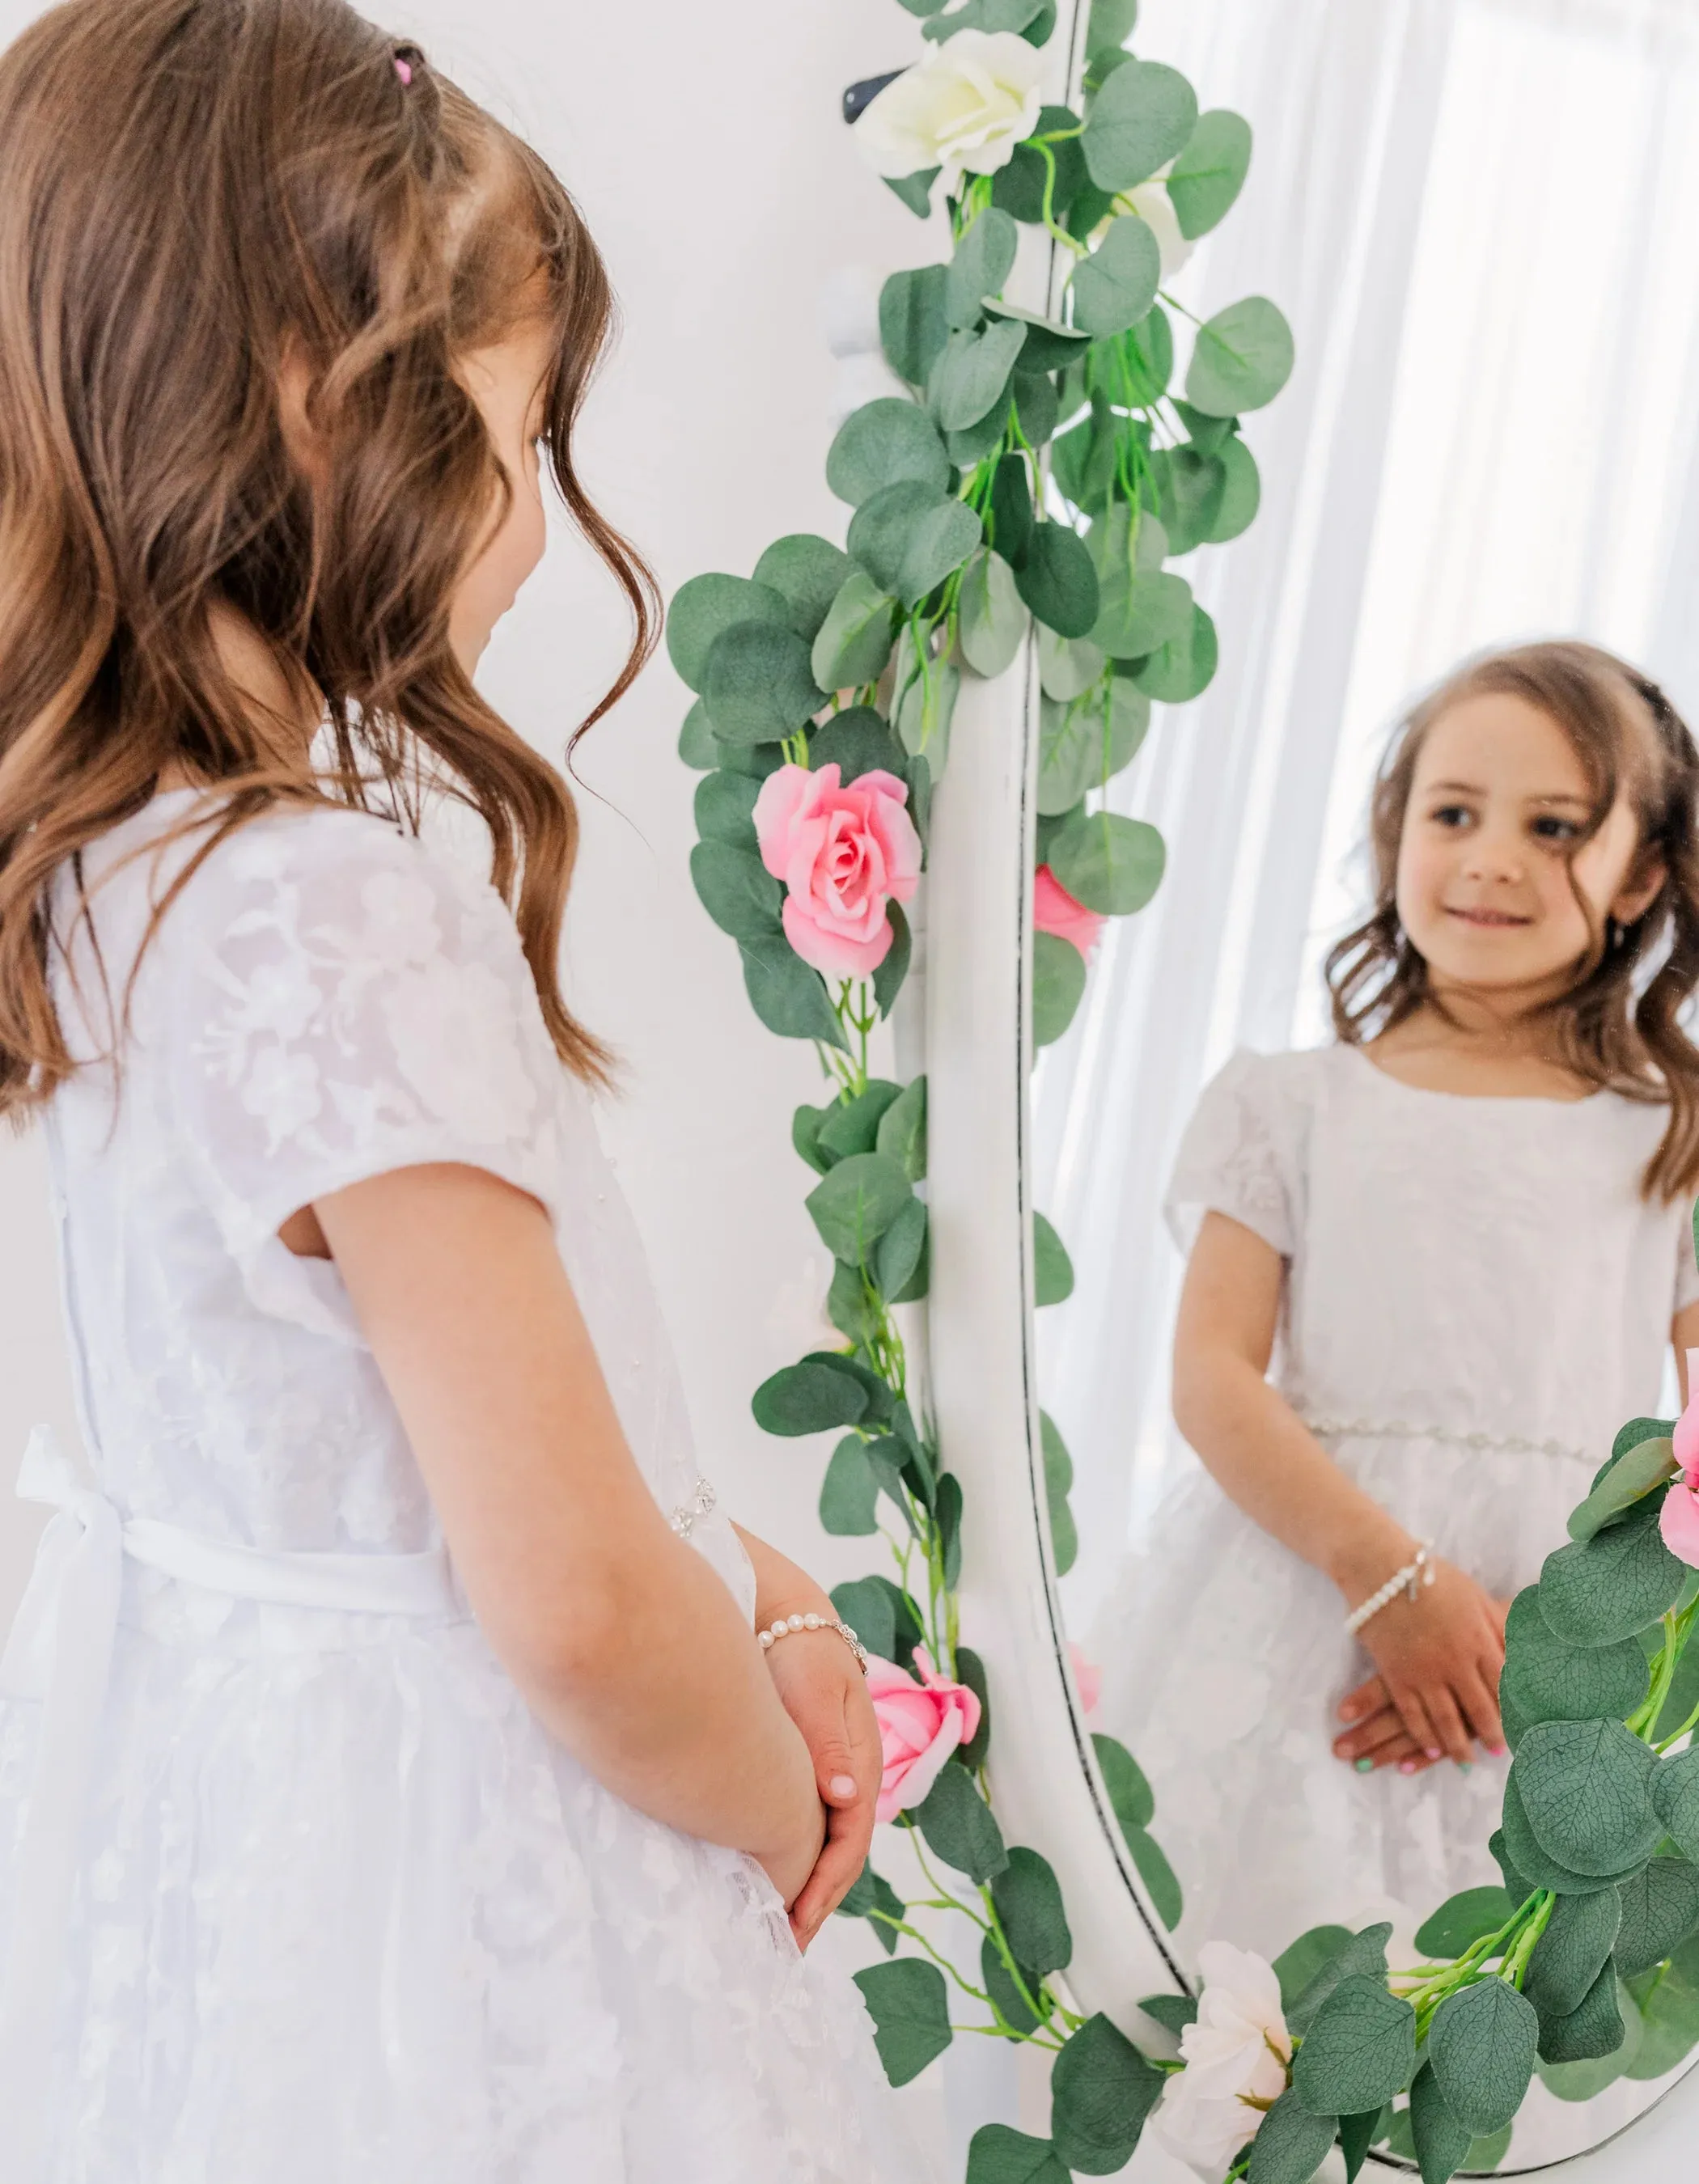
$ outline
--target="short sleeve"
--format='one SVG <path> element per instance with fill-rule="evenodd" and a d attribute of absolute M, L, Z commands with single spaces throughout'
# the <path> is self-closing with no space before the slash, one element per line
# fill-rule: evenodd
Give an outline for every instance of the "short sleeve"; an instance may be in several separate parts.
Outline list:
<path fill-rule="evenodd" d="M 360 813 L 329 810 L 272 813 L 237 831 L 205 858 L 164 915 L 157 939 L 165 1081 L 175 1123 L 223 1240 L 260 1308 L 347 1336 L 354 1326 L 331 1269 L 287 1252 L 276 1228 L 298 1207 L 348 1184 L 406 1166 L 451 1162 L 484 1167 L 556 1210 L 559 1067 L 512 918 L 498 894 L 383 821 Z"/>
<path fill-rule="evenodd" d="M 1164 1202 L 1165 1218 L 1182 1252 L 1191 1252 L 1206 1212 L 1221 1212 L 1250 1228 L 1286 1259 L 1295 1251 L 1301 1216 L 1301 1104 L 1291 1079 L 1300 1056 L 1268 1056 L 1240 1050 L 1205 1088 L 1183 1137 Z"/>

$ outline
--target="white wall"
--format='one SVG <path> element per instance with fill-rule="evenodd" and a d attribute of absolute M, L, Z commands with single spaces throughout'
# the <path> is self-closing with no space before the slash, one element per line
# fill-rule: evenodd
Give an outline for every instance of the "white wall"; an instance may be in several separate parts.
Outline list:
<path fill-rule="evenodd" d="M 918 40 L 893 0 L 662 0 L 652 6 L 549 8 L 527 0 L 432 0 L 392 20 L 539 144 L 574 188 L 608 259 L 623 304 L 624 334 L 586 421 L 583 468 L 600 503 L 647 552 L 667 590 L 710 566 L 746 573 L 765 544 L 788 530 L 816 529 L 841 538 L 841 516 L 822 483 L 831 364 L 816 321 L 822 274 L 850 259 L 883 268 L 941 254 L 943 248 L 865 169 L 837 112 L 844 85 L 911 58 Z M 799 1353 L 827 1268 L 801 1206 L 808 1174 L 788 1147 L 790 1108 L 820 1094 L 811 1050 L 772 1038 L 749 1011 L 732 943 L 708 924 L 688 881 L 693 783 L 673 749 L 688 698 L 662 656 L 625 705 L 580 746 L 585 849 L 571 916 L 569 959 L 575 1004 L 625 1056 L 627 1091 L 605 1133 L 649 1244 L 683 1365 L 706 1469 L 736 1513 L 833 1581 L 868 1568 L 865 1543 L 827 1541 L 813 1516 L 822 1451 L 767 1439 L 752 1424 L 748 1398 L 763 1376 Z M 623 654 L 621 610 L 609 585 L 563 540 L 495 642 L 486 684 L 516 724 L 553 755 Z M 0 1480 L 10 1480 L 27 1427 L 39 1417 L 71 1426 L 37 1147 L 0 1136 Z M 36 1524 L 8 1496 L 0 1501 L 0 1628 L 23 1580 Z M 10 38 L 35 9 L 0 0 L 0 38 Z"/>

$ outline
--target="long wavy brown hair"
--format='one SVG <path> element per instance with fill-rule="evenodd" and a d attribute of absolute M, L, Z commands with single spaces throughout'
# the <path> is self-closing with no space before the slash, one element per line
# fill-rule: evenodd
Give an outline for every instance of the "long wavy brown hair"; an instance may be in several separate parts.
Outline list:
<path fill-rule="evenodd" d="M 489 830 L 493 879 L 511 904 L 556 1049 L 585 1078 L 604 1072 L 606 1052 L 565 1006 L 555 962 L 578 826 L 566 782 L 480 697 L 448 644 L 454 585 L 507 507 L 511 488 L 455 363 L 542 310 L 557 335 L 543 408 L 549 465 L 568 510 L 630 602 L 635 639 L 621 676 L 577 734 L 624 693 L 654 642 L 655 588 L 643 562 L 590 504 L 573 464 L 572 431 L 611 323 L 604 265 L 567 192 L 540 158 L 403 44 L 337 0 L 72 0 L 37 20 L 0 58 L 0 1113 L 45 1099 L 72 1066 L 49 996 L 47 887 L 54 871 L 148 801 L 165 775 L 215 787 L 217 812 L 182 878 L 232 829 L 279 802 L 322 800 L 385 811 L 415 829 L 432 789 L 475 809 Z M 245 616 L 323 732 L 313 752 L 235 687 L 214 638 L 218 609 Z M 307 362 L 306 415 L 324 456 L 307 477 L 286 447 L 279 381 L 286 354 Z"/>
<path fill-rule="evenodd" d="M 1592 804 L 1568 856 L 1603 825 L 1620 795 L 1627 800 L 1637 821 L 1642 863 L 1655 857 L 1667 874 L 1656 899 L 1632 926 L 1597 920 L 1570 874 L 1592 938 L 1569 988 L 1550 1005 L 1564 1063 L 1584 1081 L 1637 1101 L 1668 1106 L 1668 1124 L 1641 1180 L 1644 1195 L 1671 1200 L 1699 1186 L 1699 1053 L 1680 1018 L 1699 980 L 1699 750 L 1689 729 L 1657 685 L 1608 652 L 1579 642 L 1549 640 L 1472 660 L 1422 699 L 1401 725 L 1381 766 L 1371 805 L 1369 843 L 1375 897 L 1371 914 L 1334 947 L 1325 961 L 1335 1033 L 1341 1041 L 1359 1045 L 1432 1002 L 1426 965 L 1403 929 L 1396 906 L 1396 873 L 1405 820 L 1421 747 L 1435 722 L 1462 701 L 1485 693 L 1515 696 L 1537 708 L 1560 729 L 1582 762 Z"/>

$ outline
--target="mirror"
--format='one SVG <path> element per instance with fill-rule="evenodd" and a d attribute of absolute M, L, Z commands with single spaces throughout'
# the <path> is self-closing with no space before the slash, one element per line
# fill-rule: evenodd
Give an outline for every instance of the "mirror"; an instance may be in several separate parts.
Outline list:
<path fill-rule="evenodd" d="M 1490 1852 L 1508 1765 L 1475 1744 L 1471 1765 L 1361 1772 L 1333 1754 L 1339 1702 L 1373 1673 L 1336 1585 L 1233 1504 L 1208 1464 L 1256 1485 L 1236 1437 L 1267 1412 L 1194 1386 L 1189 1440 L 1174 1423 L 1170 1362 L 1185 1254 L 1206 1215 L 1226 1218 L 1280 1265 L 1273 1383 L 1317 1450 L 1500 1602 L 1535 1580 L 1625 1418 L 1677 1411 L 1670 1318 L 1699 1292 L 1686 1243 L 1687 1201 L 1642 1206 L 1630 1184 L 1661 1128 L 1624 1101 L 1462 1096 L 1423 1084 L 1422 1062 L 1334 1041 L 1323 963 L 1372 901 L 1364 844 L 1374 771 L 1404 706 L 1470 654 L 1549 633 L 1585 637 L 1646 669 L 1680 708 L 1699 711 L 1699 43 L 1672 10 L 1460 0 L 1413 29 L 1400 11 L 1274 1 L 1207 10 L 1146 0 L 1137 42 L 1256 127 L 1254 187 L 1172 284 L 1189 313 L 1264 288 L 1293 320 L 1300 364 L 1285 395 L 1245 427 L 1264 482 L 1262 514 L 1245 538 L 1179 562 L 1221 631 L 1221 667 L 1195 704 L 1156 711 L 1142 749 L 1103 792 L 1104 806 L 1160 829 L 1167 870 L 1148 908 L 1103 926 L 1073 1020 L 1036 1058 L 1028 1185 L 1067 1256 L 1039 1255 L 1038 1351 L 1051 1524 L 1081 1730 L 1126 1746 L 1150 1793 L 1136 1858 L 1146 1908 L 1189 1978 L 1213 1939 L 1275 1957 L 1311 1929 L 1392 1921 L 1392 1963 L 1418 1961 L 1418 1926 L 1457 1892 L 1502 1885 Z M 1679 2080 L 1699 2042 L 1699 1944 L 1656 1981 L 1635 1982 L 1618 2057 L 1543 2070 L 1511 2132 L 1474 2148 L 1470 2168 L 1516 2174 L 1596 2147 Z"/>

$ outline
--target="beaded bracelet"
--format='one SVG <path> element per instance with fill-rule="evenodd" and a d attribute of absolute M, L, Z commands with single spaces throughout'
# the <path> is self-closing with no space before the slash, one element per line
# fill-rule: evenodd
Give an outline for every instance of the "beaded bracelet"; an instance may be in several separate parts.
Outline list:
<path fill-rule="evenodd" d="M 1356 1635 L 1364 1624 L 1401 1592 L 1414 1605 L 1419 1586 L 1429 1586 L 1435 1581 L 1436 1568 L 1431 1552 L 1431 1542 L 1421 1542 L 1414 1558 L 1351 1613 L 1345 1619 L 1345 1628 L 1348 1635 Z"/>
<path fill-rule="evenodd" d="M 868 1674 L 868 1654 L 855 1630 L 844 1622 L 812 1612 L 781 1618 L 756 1632 L 762 1651 L 769 1651 L 779 1640 L 803 1630 L 830 1630 L 839 1635 L 850 1647 L 864 1677 Z"/>

